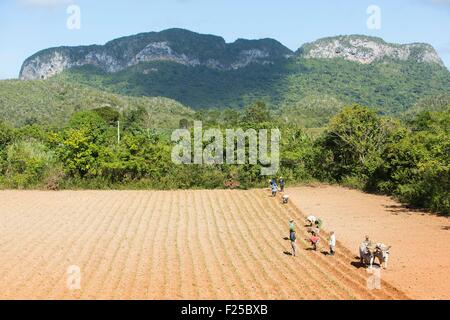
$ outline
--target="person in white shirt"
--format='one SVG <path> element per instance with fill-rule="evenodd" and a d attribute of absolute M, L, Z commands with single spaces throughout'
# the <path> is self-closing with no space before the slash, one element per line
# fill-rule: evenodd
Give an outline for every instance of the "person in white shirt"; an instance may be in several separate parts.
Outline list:
<path fill-rule="evenodd" d="M 333 256 L 334 256 L 335 252 L 336 242 L 336 236 L 334 231 L 333 230 L 330 234 L 329 242 L 330 250 L 330 255 Z"/>
<path fill-rule="evenodd" d="M 315 223 L 316 223 L 317 219 L 314 215 L 311 215 L 307 217 L 307 222 L 309 222 L 311 228 Z"/>

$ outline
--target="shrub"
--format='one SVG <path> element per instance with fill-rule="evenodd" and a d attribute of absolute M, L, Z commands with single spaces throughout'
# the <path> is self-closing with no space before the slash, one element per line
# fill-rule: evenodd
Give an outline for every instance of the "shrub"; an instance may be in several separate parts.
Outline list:
<path fill-rule="evenodd" d="M 358 176 L 344 176 L 341 181 L 341 185 L 353 189 L 363 190 L 365 188 L 367 181 L 362 178 Z"/>
<path fill-rule="evenodd" d="M 94 109 L 93 112 L 94 112 L 100 116 L 107 124 L 114 124 L 118 121 L 120 117 L 120 113 L 116 110 L 113 108 L 109 106 L 105 106 L 103 107 Z"/>
<path fill-rule="evenodd" d="M 14 136 L 14 132 L 12 128 L 12 127 L 1 121 L 0 122 L 0 151 L 2 150 L 9 144 L 13 141 Z"/>
<path fill-rule="evenodd" d="M 7 182 L 11 187 L 18 188 L 24 188 L 36 186 L 41 182 L 43 177 L 50 171 L 55 162 L 55 157 L 53 152 L 48 150 L 46 146 L 40 142 L 36 141 L 22 141 L 11 144 L 7 149 L 6 168 L 6 174 L 5 174 Z"/>

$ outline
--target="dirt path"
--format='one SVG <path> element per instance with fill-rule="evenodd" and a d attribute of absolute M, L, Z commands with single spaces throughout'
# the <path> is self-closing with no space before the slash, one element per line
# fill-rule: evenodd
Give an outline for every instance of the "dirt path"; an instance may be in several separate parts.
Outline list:
<path fill-rule="evenodd" d="M 324 228 L 329 231 L 334 230 L 341 244 L 352 250 L 354 256 L 357 252 L 359 244 L 367 233 L 376 242 L 381 242 L 392 246 L 389 269 L 382 272 L 382 278 L 392 284 L 401 289 L 411 297 L 417 299 L 450 299 L 450 218 L 439 217 L 421 212 L 408 210 L 388 197 L 366 194 L 358 191 L 332 186 L 319 186 L 294 188 L 287 190 L 293 203 L 306 215 L 312 214 L 324 219 Z"/>
<path fill-rule="evenodd" d="M 367 279 L 371 276 L 364 270 L 353 267 L 350 263 L 353 257 L 350 251 L 341 250 L 334 258 L 319 252 L 308 251 L 305 229 L 300 225 L 298 237 L 298 258 L 289 257 L 290 242 L 285 240 L 289 218 L 302 222 L 302 213 L 292 204 L 285 206 L 280 203 L 280 199 L 270 197 L 268 192 L 261 190 L 245 191 L 88 191 L 72 192 L 0 191 L 0 298 L 7 299 L 406 299 L 405 294 L 386 283 L 378 290 L 368 290 Z M 69 266 L 78 266 L 81 272 L 81 289 L 72 291 L 67 287 Z M 298 197 L 302 198 L 302 189 L 297 189 Z"/>

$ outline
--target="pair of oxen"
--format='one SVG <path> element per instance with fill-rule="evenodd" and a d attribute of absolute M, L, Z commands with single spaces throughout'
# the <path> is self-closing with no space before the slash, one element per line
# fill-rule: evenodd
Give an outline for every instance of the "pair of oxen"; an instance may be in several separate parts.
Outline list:
<path fill-rule="evenodd" d="M 372 268 L 375 259 L 377 258 L 379 262 L 379 265 L 386 269 L 387 269 L 390 252 L 391 246 L 387 246 L 381 243 L 378 243 L 374 246 L 366 242 L 362 242 L 359 248 L 360 259 L 362 263 L 371 268 Z"/>

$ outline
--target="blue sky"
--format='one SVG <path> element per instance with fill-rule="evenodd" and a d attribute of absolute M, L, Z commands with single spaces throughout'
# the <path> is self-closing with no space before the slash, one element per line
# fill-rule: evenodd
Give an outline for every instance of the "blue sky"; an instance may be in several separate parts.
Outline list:
<path fill-rule="evenodd" d="M 342 34 L 364 34 L 382 37 L 387 41 L 399 43 L 426 42 L 432 44 L 450 68 L 450 0 L 313 0 L 309 1 L 293 0 L 122 0 L 0 0 L 0 79 L 17 77 L 23 60 L 38 50 L 54 46 L 73 45 L 102 44 L 117 37 L 150 31 L 156 31 L 176 27 L 185 28 L 193 31 L 218 35 L 224 37 L 226 41 L 231 42 L 238 38 L 256 39 L 270 37 L 278 40 L 291 49 L 296 50 L 304 43 L 323 37 Z M 81 10 L 81 28 L 77 30 L 69 30 L 66 25 L 68 17 L 67 9 L 70 4 L 76 4 Z M 367 9 L 371 5 L 377 5 L 381 10 L 381 30 L 369 30 L 366 23 L 368 18 Z"/>

